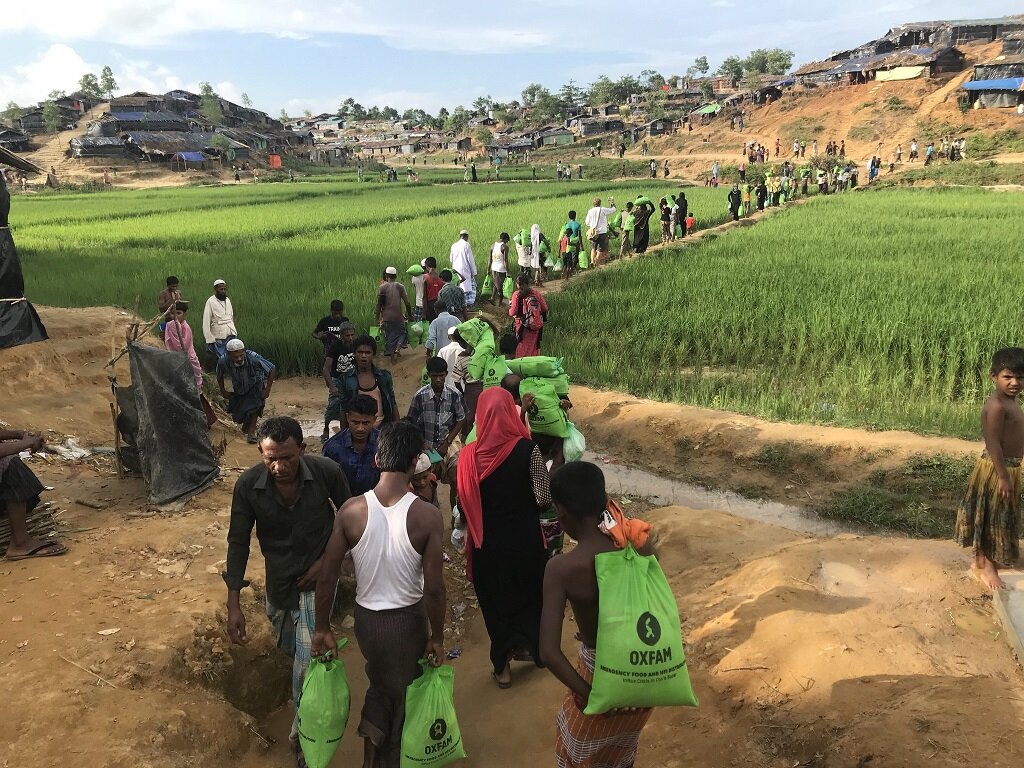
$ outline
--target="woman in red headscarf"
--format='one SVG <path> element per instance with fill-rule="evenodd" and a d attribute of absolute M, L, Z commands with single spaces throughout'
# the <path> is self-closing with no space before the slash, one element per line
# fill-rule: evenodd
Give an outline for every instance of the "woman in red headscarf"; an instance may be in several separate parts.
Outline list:
<path fill-rule="evenodd" d="M 478 402 L 476 418 L 478 440 L 465 447 L 459 455 L 457 481 L 459 505 L 467 524 L 467 569 L 474 584 L 491 644 L 492 675 L 501 689 L 511 685 L 510 661 L 517 651 L 525 651 L 538 661 L 539 630 L 547 554 L 539 519 L 540 514 L 551 502 L 549 478 L 545 460 L 522 420 L 511 394 L 498 386 L 484 390 Z"/>

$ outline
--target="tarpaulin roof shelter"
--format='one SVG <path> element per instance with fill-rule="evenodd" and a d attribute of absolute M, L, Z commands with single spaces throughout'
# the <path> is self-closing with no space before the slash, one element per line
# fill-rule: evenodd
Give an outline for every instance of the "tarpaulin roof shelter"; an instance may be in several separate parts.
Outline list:
<path fill-rule="evenodd" d="M 722 105 L 718 103 L 710 103 L 692 111 L 690 114 L 697 115 L 709 115 L 716 114 L 722 109 Z"/>
<path fill-rule="evenodd" d="M 129 145 L 135 147 L 144 154 L 161 156 L 169 158 L 178 152 L 216 150 L 213 140 L 216 134 L 203 132 L 169 132 L 129 131 L 124 134 Z M 231 149 L 248 149 L 245 145 L 223 136 L 223 140 L 229 143 Z"/>
<path fill-rule="evenodd" d="M 179 152 L 174 155 L 173 159 L 178 160 L 182 160 L 188 162 L 204 162 L 211 158 L 202 152 L 194 151 L 187 151 L 185 152 Z"/>
<path fill-rule="evenodd" d="M 186 501 L 211 485 L 219 475 L 219 467 L 210 444 L 206 418 L 195 384 L 193 370 L 187 354 L 143 345 L 133 341 L 127 344 L 132 384 L 125 387 L 114 384 L 114 391 L 121 413 L 118 419 L 118 428 L 126 443 L 137 450 L 141 470 L 149 489 L 149 499 L 152 504 L 161 505 Z"/>
<path fill-rule="evenodd" d="M 73 157 L 107 157 L 124 155 L 126 150 L 124 140 L 115 136 L 92 136 L 86 135 L 70 139 L 69 144 Z"/>
<path fill-rule="evenodd" d="M 962 89 L 969 91 L 1020 91 L 1024 82 L 1024 77 L 1018 77 L 1014 78 L 994 79 L 990 80 L 970 81 L 963 84 Z"/>

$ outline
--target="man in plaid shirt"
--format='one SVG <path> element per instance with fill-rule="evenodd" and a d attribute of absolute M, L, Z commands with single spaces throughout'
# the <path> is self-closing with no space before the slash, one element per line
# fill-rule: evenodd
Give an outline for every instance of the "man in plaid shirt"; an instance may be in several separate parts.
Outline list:
<path fill-rule="evenodd" d="M 460 432 L 466 417 L 466 408 L 463 395 L 444 384 L 448 373 L 448 364 L 443 358 L 435 357 L 428 361 L 426 369 L 431 383 L 417 391 L 413 397 L 408 413 L 407 418 L 418 426 L 424 434 L 424 450 L 434 451 L 443 458 L 447 455 L 455 438 Z"/>

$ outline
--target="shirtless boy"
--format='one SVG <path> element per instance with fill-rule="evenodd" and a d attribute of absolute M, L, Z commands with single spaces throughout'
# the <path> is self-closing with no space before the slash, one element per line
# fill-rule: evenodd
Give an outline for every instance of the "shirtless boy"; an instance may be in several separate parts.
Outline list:
<path fill-rule="evenodd" d="M 967 491 L 958 511 L 954 536 L 960 545 L 974 549 L 973 571 L 992 590 L 1006 588 L 997 568 L 1012 565 L 1019 555 L 1021 474 L 1021 462 L 1024 455 L 1024 414 L 1018 400 L 1024 380 L 1024 348 L 1003 348 L 993 355 L 990 377 L 996 389 L 986 401 L 982 411 L 982 423 L 985 451 L 978 460 L 970 478 Z"/>
<path fill-rule="evenodd" d="M 598 554 L 616 551 L 616 544 L 599 528 L 607 502 L 604 475 L 597 466 L 586 462 L 570 462 L 551 475 L 551 493 L 562 529 L 578 543 L 575 548 L 550 560 L 545 571 L 543 605 L 540 634 L 540 653 L 544 664 L 569 690 L 557 717 L 556 765 L 560 768 L 631 768 L 635 762 L 639 736 L 651 713 L 652 709 L 623 709 L 596 716 L 583 715 L 590 693 L 594 667 L 599 608 L 595 558 Z M 578 667 L 574 669 L 560 647 L 566 600 L 571 604 L 581 642 Z M 649 543 L 637 550 L 642 554 L 653 554 L 653 546 Z"/>

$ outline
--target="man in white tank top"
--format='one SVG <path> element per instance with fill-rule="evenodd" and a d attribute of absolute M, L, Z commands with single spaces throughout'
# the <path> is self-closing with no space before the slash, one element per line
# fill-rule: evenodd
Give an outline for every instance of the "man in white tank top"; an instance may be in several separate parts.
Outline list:
<path fill-rule="evenodd" d="M 424 656 L 436 667 L 444 659 L 443 638 L 446 598 L 442 561 L 443 521 L 439 510 L 411 493 L 408 487 L 424 442 L 422 432 L 410 422 L 386 423 L 378 436 L 377 461 L 382 474 L 376 487 L 362 496 L 351 499 L 337 512 L 316 587 L 316 622 L 311 644 L 314 655 L 338 649 L 330 625 L 330 615 L 341 564 L 348 551 L 352 553 L 356 576 L 355 635 L 366 663 L 369 684 L 357 733 L 365 739 L 364 766 L 399 767 L 406 687 L 420 674 L 418 660 Z"/>

